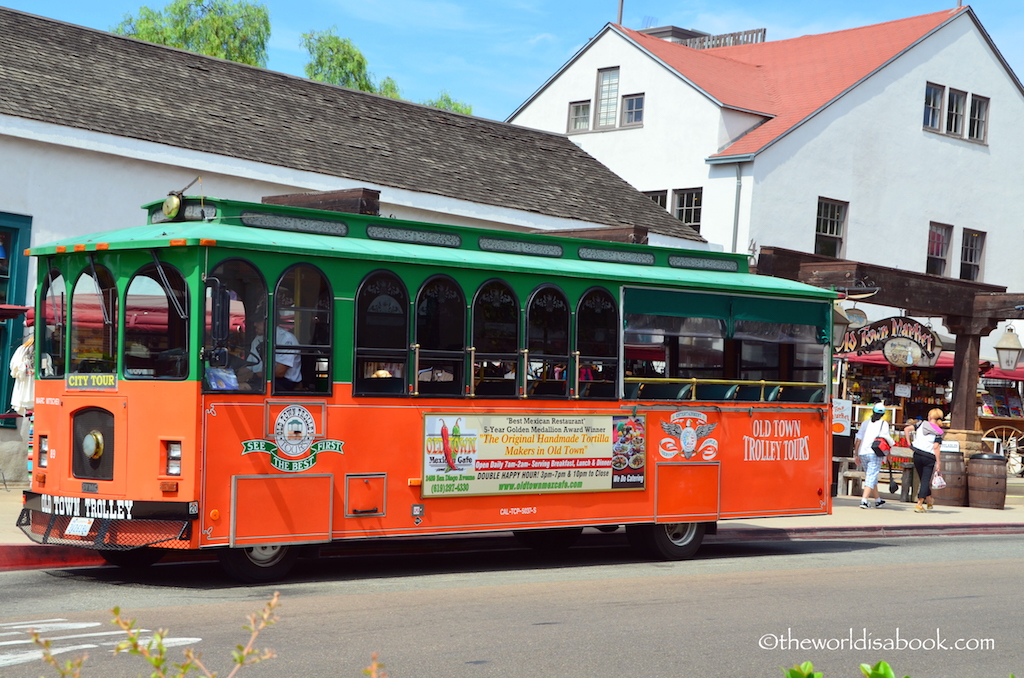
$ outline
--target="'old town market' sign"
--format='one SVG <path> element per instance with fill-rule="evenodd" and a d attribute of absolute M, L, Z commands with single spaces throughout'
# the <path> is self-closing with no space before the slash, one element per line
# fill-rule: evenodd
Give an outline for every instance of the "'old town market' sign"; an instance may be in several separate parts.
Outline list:
<path fill-rule="evenodd" d="M 853 353 L 860 354 L 881 350 L 887 361 L 896 366 L 915 366 L 926 367 L 932 365 L 937 361 L 941 346 L 938 338 L 932 329 L 911 318 L 893 317 L 874 322 L 868 325 L 854 329 L 848 329 L 840 342 L 835 344 L 835 354 L 839 356 Z"/>

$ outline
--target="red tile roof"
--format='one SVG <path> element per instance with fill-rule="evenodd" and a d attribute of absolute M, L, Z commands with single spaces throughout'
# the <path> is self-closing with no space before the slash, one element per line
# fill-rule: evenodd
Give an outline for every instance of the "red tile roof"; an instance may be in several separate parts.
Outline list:
<path fill-rule="evenodd" d="M 673 43 L 619 26 L 614 27 L 646 51 L 663 62 L 723 106 L 762 114 L 771 118 L 712 157 L 724 157 L 757 153 L 923 38 L 969 8 L 965 6 L 925 15 L 841 31 L 770 42 L 699 50 Z"/>

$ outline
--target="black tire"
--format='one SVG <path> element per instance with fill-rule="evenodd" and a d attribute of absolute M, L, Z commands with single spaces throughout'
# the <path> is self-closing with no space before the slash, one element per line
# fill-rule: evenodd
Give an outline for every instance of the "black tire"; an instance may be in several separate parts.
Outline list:
<path fill-rule="evenodd" d="M 677 524 L 647 524 L 627 526 L 627 536 L 631 546 L 649 556 L 665 560 L 681 560 L 690 558 L 697 552 L 702 542 L 706 527 L 705 523 L 679 523 Z"/>
<path fill-rule="evenodd" d="M 582 528 L 560 528 L 556 529 L 530 530 L 514 531 L 513 533 L 517 540 L 524 546 L 538 551 L 555 552 L 567 550 L 577 541 L 582 532 Z"/>
<path fill-rule="evenodd" d="M 128 569 L 139 569 L 149 567 L 163 558 L 166 554 L 167 550 L 145 547 L 125 551 L 109 550 L 100 550 L 99 554 L 109 564 Z"/>
<path fill-rule="evenodd" d="M 285 545 L 264 545 L 255 547 L 222 549 L 217 554 L 223 570 L 232 578 L 244 583 L 260 584 L 280 580 L 290 572 L 298 557 L 298 549 Z"/>

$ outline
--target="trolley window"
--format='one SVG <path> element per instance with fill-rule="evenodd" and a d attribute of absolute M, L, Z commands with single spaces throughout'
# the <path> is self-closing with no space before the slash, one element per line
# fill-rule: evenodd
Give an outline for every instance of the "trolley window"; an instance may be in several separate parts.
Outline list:
<path fill-rule="evenodd" d="M 188 295 L 184 277 L 174 268 L 162 263 L 158 265 L 154 263 L 142 267 L 129 282 L 124 300 L 124 375 L 130 379 L 180 379 L 188 376 Z"/>
<path fill-rule="evenodd" d="M 567 371 L 569 364 L 568 346 L 570 322 L 569 306 L 565 294 L 555 286 L 548 285 L 537 288 L 530 301 L 527 314 L 529 371 L 527 376 L 531 381 L 528 391 L 531 396 L 546 397 L 566 397 L 568 393 Z"/>
<path fill-rule="evenodd" d="M 418 344 L 417 390 L 420 394 L 443 395 L 462 395 L 464 386 L 466 302 L 462 289 L 451 277 L 438 275 L 428 279 L 421 287 L 417 296 L 416 307 L 415 343 Z"/>
<path fill-rule="evenodd" d="M 579 372 L 579 394 L 581 398 L 616 398 L 618 358 L 618 313 L 615 300 L 609 292 L 603 289 L 592 289 L 584 294 L 578 305 L 576 329 L 578 359 L 577 368 Z"/>
<path fill-rule="evenodd" d="M 206 367 L 203 382 L 204 390 L 265 393 L 267 378 L 265 372 L 267 297 L 267 287 L 261 274 L 250 262 L 239 259 L 232 259 L 218 264 L 207 277 L 214 278 L 227 290 L 230 299 L 229 310 L 229 330 L 226 345 L 227 355 L 227 365 L 223 367 Z M 204 345 L 208 351 L 213 349 L 212 328 L 212 300 L 208 287 L 205 303 L 205 318 Z"/>
<path fill-rule="evenodd" d="M 356 316 L 354 395 L 399 395 L 406 393 L 409 336 L 408 323 L 408 294 L 405 286 L 399 278 L 390 272 L 378 271 L 366 276 L 357 293 Z"/>
<path fill-rule="evenodd" d="M 39 348 L 39 368 L 38 373 L 41 378 L 63 378 L 65 372 L 67 307 L 65 278 L 57 269 L 51 269 L 46 278 L 40 300 L 38 316 L 42 316 L 42 322 L 37 322 L 38 329 L 37 344 Z"/>
<path fill-rule="evenodd" d="M 331 391 L 331 321 L 333 298 L 327 279 L 318 268 L 305 264 L 292 267 L 281 276 L 275 292 L 274 379 L 274 392 L 313 392 L 325 394 Z"/>
<path fill-rule="evenodd" d="M 473 302 L 472 341 L 476 350 L 474 370 L 475 395 L 482 397 L 514 397 L 517 393 L 517 372 L 520 326 L 520 312 L 518 299 L 513 290 L 502 280 L 490 280 L 480 287 Z"/>
<path fill-rule="evenodd" d="M 70 358 L 69 373 L 114 373 L 116 368 L 117 346 L 117 291 L 114 279 L 109 270 L 102 266 L 96 265 L 91 260 L 77 280 L 72 293 L 71 305 Z"/>

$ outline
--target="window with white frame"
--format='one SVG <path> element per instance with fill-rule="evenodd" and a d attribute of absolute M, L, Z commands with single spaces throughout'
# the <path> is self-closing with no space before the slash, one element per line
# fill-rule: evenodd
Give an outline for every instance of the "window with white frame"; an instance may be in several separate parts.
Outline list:
<path fill-rule="evenodd" d="M 575 132 L 589 130 L 590 124 L 590 101 L 570 102 L 569 109 L 568 132 Z"/>
<path fill-rule="evenodd" d="M 675 203 L 675 216 L 684 223 L 692 227 L 695 231 L 700 232 L 702 199 L 702 188 L 692 188 L 674 191 Z"/>
<path fill-rule="evenodd" d="M 636 94 L 623 97 L 623 114 L 621 126 L 639 126 L 643 124 L 644 108 L 644 94 Z"/>
<path fill-rule="evenodd" d="M 950 89 L 948 93 L 946 115 L 946 133 L 955 136 L 962 136 L 967 97 L 966 93 L 956 90 Z"/>
<path fill-rule="evenodd" d="M 941 119 L 944 88 L 941 86 L 928 83 L 926 89 L 924 111 L 924 120 L 923 124 L 925 128 L 937 131 L 941 129 Z"/>
<path fill-rule="evenodd" d="M 667 191 L 649 191 L 643 193 L 662 208 L 667 209 Z"/>
<path fill-rule="evenodd" d="M 963 240 L 961 250 L 961 260 L 960 279 L 974 281 L 980 281 L 984 249 L 985 233 L 977 231 L 965 229 L 963 233 Z"/>
<path fill-rule="evenodd" d="M 848 203 L 819 197 L 817 215 L 815 245 L 815 254 L 838 258 L 842 256 L 845 225 L 848 209 Z"/>
<path fill-rule="evenodd" d="M 990 102 L 989 98 L 950 88 L 934 83 L 926 83 L 923 124 L 925 130 L 982 143 L 987 143 L 988 122 Z"/>
<path fill-rule="evenodd" d="M 597 119 L 595 123 L 595 128 L 604 128 L 615 127 L 617 120 L 617 112 L 619 73 L 618 67 L 598 70 L 597 95 Z"/>
<path fill-rule="evenodd" d="M 968 130 L 968 138 L 974 141 L 986 142 L 987 124 L 989 99 L 975 95 L 971 95 L 971 101 L 970 114 Z"/>
<path fill-rule="evenodd" d="M 949 248 L 953 227 L 948 225 L 932 222 L 929 227 L 926 270 L 927 273 L 941 276 L 945 275 Z"/>

